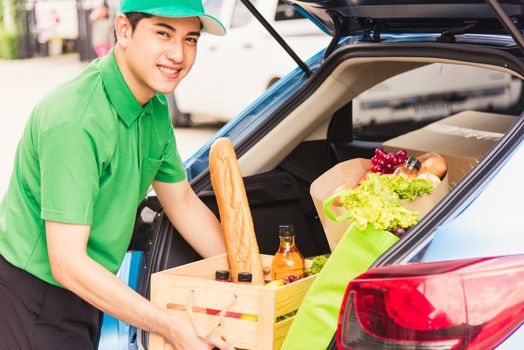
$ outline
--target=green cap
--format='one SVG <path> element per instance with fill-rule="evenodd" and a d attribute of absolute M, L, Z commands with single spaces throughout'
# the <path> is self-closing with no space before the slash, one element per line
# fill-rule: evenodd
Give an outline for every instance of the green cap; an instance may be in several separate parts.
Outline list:
<path fill-rule="evenodd" d="M 205 32 L 215 35 L 223 36 L 226 32 L 225 28 L 219 20 L 210 15 L 206 14 L 202 2 L 199 0 L 121 0 L 120 12 L 124 13 L 133 12 L 141 12 L 147 14 L 164 17 L 170 17 L 174 18 L 185 17 L 199 17 Z"/>

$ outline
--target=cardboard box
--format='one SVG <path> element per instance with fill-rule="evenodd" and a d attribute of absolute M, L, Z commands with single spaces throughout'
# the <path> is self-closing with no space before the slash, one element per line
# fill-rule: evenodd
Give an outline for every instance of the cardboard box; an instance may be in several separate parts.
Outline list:
<path fill-rule="evenodd" d="M 324 203 L 328 198 L 332 196 L 337 188 L 342 185 L 346 185 L 355 186 L 363 175 L 364 175 L 371 169 L 371 163 L 370 159 L 356 158 L 351 160 L 339 163 L 320 176 L 311 184 L 310 191 L 314 204 L 324 229 L 331 251 L 332 252 L 350 225 L 351 221 L 336 222 L 326 217 L 323 208 Z M 430 193 L 411 201 L 406 200 L 402 200 L 401 204 L 408 209 L 419 212 L 421 218 L 425 215 L 448 193 L 449 189 L 448 177 L 446 175 L 440 184 Z M 343 207 L 330 206 L 330 210 L 335 216 L 339 216 L 348 211 Z"/>
<path fill-rule="evenodd" d="M 249 315 L 247 319 L 231 317 L 224 317 L 214 334 L 223 337 L 235 348 L 264 350 L 279 349 L 283 342 L 289 328 L 295 317 L 291 317 L 277 321 L 278 317 L 297 310 L 309 287 L 317 276 L 310 276 L 284 286 L 276 288 L 267 288 L 263 286 L 239 284 L 215 281 L 214 276 L 216 270 L 229 268 L 226 254 L 221 255 L 159 272 L 152 275 L 151 280 L 151 301 L 156 305 L 171 312 L 194 322 L 197 328 L 210 331 L 215 328 L 220 320 L 220 315 L 211 314 L 206 310 L 226 310 L 231 313 Z M 151 334 L 149 350 L 171 350 L 172 348 L 163 338 L 155 334 Z M 261 255 L 261 260 L 264 267 L 271 266 L 272 255 Z M 306 267 L 311 266 L 312 261 L 307 259 L 305 263 Z M 189 298 L 193 298 L 192 304 L 188 304 Z M 266 280 L 270 280 L 270 275 L 266 274 Z M 193 312 L 187 313 L 190 308 Z"/>
<path fill-rule="evenodd" d="M 517 117 L 505 115 L 472 111 L 465 111 L 430 124 L 425 127 L 386 141 L 383 145 L 384 151 L 393 152 L 403 148 L 409 155 L 416 156 L 429 152 L 436 152 L 447 160 L 450 186 L 454 187 L 482 158 L 495 144 L 513 124 Z"/>

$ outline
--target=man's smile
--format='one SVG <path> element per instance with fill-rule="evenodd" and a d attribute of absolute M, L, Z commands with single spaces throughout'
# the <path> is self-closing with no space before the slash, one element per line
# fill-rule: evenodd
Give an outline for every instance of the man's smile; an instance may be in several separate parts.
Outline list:
<path fill-rule="evenodd" d="M 181 70 L 181 68 L 176 69 L 178 68 L 158 64 L 157 66 L 161 73 L 168 78 L 173 79 L 177 78 Z"/>

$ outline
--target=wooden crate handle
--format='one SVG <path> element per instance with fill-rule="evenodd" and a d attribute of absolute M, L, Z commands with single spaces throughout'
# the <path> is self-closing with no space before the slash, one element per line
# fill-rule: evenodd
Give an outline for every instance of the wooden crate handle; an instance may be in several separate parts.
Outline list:
<path fill-rule="evenodd" d="M 223 308 L 218 316 L 218 319 L 214 326 L 209 329 L 205 326 L 198 323 L 194 316 L 193 308 L 193 304 L 195 296 L 195 291 L 191 290 L 188 298 L 186 304 L 186 312 L 191 323 L 196 333 L 200 338 L 207 339 L 216 332 L 216 330 L 220 327 L 225 316 L 235 304 L 237 300 L 237 295 L 233 295 L 230 301 L 225 308 Z"/>

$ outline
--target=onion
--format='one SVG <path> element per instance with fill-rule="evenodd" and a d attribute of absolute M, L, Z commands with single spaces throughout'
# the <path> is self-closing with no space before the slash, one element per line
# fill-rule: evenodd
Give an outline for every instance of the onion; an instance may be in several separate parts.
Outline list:
<path fill-rule="evenodd" d="M 433 189 L 437 187 L 441 182 L 441 179 L 437 176 L 431 173 L 428 172 L 418 173 L 417 178 L 419 178 L 426 179 L 432 183 Z"/>
<path fill-rule="evenodd" d="M 447 166 L 446 162 L 443 158 L 434 156 L 436 157 L 431 157 L 424 161 L 421 166 L 419 173 L 429 173 L 433 174 L 437 176 L 441 179 L 444 177 L 447 171 Z"/>

